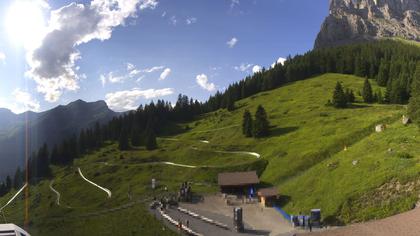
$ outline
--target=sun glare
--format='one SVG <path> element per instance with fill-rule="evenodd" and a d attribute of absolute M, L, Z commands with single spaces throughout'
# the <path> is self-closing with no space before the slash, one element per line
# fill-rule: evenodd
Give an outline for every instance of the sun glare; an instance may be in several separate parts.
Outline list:
<path fill-rule="evenodd" d="M 36 1 L 26 0 L 15 0 L 9 8 L 7 13 L 5 22 L 7 31 L 10 38 L 15 44 L 21 45 L 27 48 L 35 47 L 39 43 L 43 36 L 45 31 L 45 23 L 42 9 L 40 5 Z"/>

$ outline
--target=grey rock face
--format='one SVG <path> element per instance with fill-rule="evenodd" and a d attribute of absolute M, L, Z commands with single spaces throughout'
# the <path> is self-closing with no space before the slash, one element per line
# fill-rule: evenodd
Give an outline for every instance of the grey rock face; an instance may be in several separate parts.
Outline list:
<path fill-rule="evenodd" d="M 330 13 L 324 22 L 319 33 L 315 43 L 315 48 L 329 47 L 363 41 L 368 41 L 382 38 L 393 37 L 399 37 L 411 40 L 420 41 L 420 0 L 330 0 Z"/>

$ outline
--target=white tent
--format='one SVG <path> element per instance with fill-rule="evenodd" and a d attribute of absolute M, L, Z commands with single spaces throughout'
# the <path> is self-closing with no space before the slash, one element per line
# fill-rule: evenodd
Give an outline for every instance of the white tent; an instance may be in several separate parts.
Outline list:
<path fill-rule="evenodd" d="M 0 224 L 0 236 L 30 236 L 30 234 L 26 232 L 26 231 L 19 227 L 13 224 Z"/>

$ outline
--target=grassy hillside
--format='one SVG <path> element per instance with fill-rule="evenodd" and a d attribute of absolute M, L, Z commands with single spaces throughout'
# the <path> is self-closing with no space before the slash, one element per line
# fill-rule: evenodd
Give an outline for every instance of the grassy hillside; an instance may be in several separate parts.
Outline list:
<path fill-rule="evenodd" d="M 354 76 L 335 74 L 327 74 L 318 77 L 293 83 L 272 91 L 261 93 L 235 103 L 236 109 L 232 112 L 222 110 L 204 115 L 191 122 L 178 125 L 186 131 L 175 136 L 158 138 L 159 149 L 152 152 L 140 149 L 123 152 L 118 151 L 116 144 L 111 144 L 97 152 L 77 160 L 72 167 L 54 169 L 53 187 L 61 193 L 61 206 L 55 205 L 56 195 L 49 189 L 50 179 L 31 188 L 31 234 L 36 235 L 70 235 L 88 235 L 94 231 L 107 236 L 119 229 L 121 234 L 136 235 L 172 235 L 167 229 L 162 232 L 163 226 L 148 214 L 143 201 L 164 193 L 163 186 L 167 186 L 170 192 L 174 192 L 182 181 L 194 181 L 193 190 L 198 193 L 217 192 L 216 179 L 217 173 L 224 171 L 245 170 L 258 170 L 265 185 L 276 185 L 283 196 L 285 210 L 291 213 L 322 207 L 324 216 L 329 220 L 346 222 L 383 216 L 407 209 L 415 201 L 414 190 L 406 194 L 399 190 L 392 195 L 380 195 L 382 184 L 403 185 L 415 178 L 418 172 L 416 138 L 417 129 L 413 126 L 403 127 L 397 122 L 406 109 L 402 106 L 392 105 L 363 104 L 358 93 L 362 88 L 364 80 Z M 241 132 L 242 113 L 247 109 L 254 113 L 259 104 L 265 107 L 272 125 L 270 137 L 262 139 L 244 138 Z M 355 90 L 357 102 L 349 109 L 337 109 L 325 105 L 331 97 L 336 81 L 341 81 L 345 87 Z M 23 222 L 23 200 L 19 200 L 5 210 L 7 220 L 17 223 Z M 81 168 L 86 177 L 111 190 L 114 195 L 108 200 L 105 193 L 84 181 L 77 173 L 77 167 Z M 380 123 L 391 124 L 385 132 L 378 134 L 373 133 L 375 125 Z M 155 192 L 149 188 L 152 177 L 159 181 L 161 188 Z M 162 161 L 197 167 L 193 168 L 164 165 Z M 261 153 L 260 159 L 244 152 Z M 10 195 L 0 199 L 0 205 L 6 202 Z M 383 201 L 396 204 L 380 205 Z M 381 89 L 372 82 L 374 90 Z M 351 164 L 354 160 L 358 161 L 356 165 Z"/>
<path fill-rule="evenodd" d="M 418 199 L 420 184 L 418 180 L 420 168 L 418 164 L 420 159 L 420 140 L 418 128 L 411 126 L 404 126 L 399 120 L 389 124 L 386 130 L 382 133 L 373 133 L 347 149 L 336 154 L 327 160 L 319 163 L 301 175 L 281 185 L 280 188 L 284 194 L 288 195 L 292 201 L 285 206 L 287 210 L 294 212 L 315 207 L 322 207 L 325 216 L 330 216 L 329 221 L 346 223 L 384 217 L 405 210 L 411 209 Z"/>
<path fill-rule="evenodd" d="M 408 40 L 401 38 L 394 38 L 396 41 L 408 44 L 413 45 L 420 47 L 420 42 Z"/>
<path fill-rule="evenodd" d="M 263 158 L 269 160 L 269 164 L 262 177 L 264 181 L 278 184 L 306 170 L 315 164 L 358 141 L 371 133 L 375 125 L 386 120 L 396 120 L 404 111 L 401 106 L 380 105 L 376 104 L 369 105 L 356 102 L 352 108 L 346 109 L 336 109 L 325 105 L 332 95 L 333 90 L 337 81 L 341 81 L 345 87 L 355 90 L 357 102 L 363 100 L 356 94 L 362 89 L 363 79 L 352 76 L 333 74 L 327 74 L 315 78 L 293 83 L 276 90 L 259 94 L 241 101 L 235 105 L 239 108 L 232 112 L 220 111 L 206 115 L 194 123 L 188 124 L 192 129 L 188 132 L 179 136 L 180 139 L 188 139 L 192 140 L 203 139 L 209 140 L 214 148 L 246 150 L 251 150 L 262 154 Z M 243 138 L 240 126 L 234 126 L 241 123 L 243 111 L 248 108 L 253 114 L 260 103 L 266 108 L 272 127 L 270 138 L 261 139 Z M 214 132 L 202 132 L 213 128 Z M 379 90 L 377 86 L 373 85 L 374 91 Z M 227 127 L 226 129 L 220 130 L 221 127 Z"/>

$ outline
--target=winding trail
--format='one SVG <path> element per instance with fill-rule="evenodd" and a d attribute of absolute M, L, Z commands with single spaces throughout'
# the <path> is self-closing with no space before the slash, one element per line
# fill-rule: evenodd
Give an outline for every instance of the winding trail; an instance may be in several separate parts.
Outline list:
<path fill-rule="evenodd" d="M 239 151 L 219 151 L 205 150 L 194 147 L 190 148 L 197 151 L 210 152 L 219 153 L 228 154 L 232 154 L 249 155 L 255 157 L 258 159 L 262 156 L 260 154 L 255 152 Z"/>
<path fill-rule="evenodd" d="M 80 167 L 79 169 L 78 167 L 78 171 L 81 177 L 86 181 L 91 184 L 107 193 L 109 199 L 110 197 L 111 199 L 112 194 L 110 190 L 99 185 L 91 181 L 85 177 L 81 171 Z"/>
<path fill-rule="evenodd" d="M 11 198 L 4 206 L 0 208 L 0 212 L 2 212 L 4 208 L 5 208 L 12 202 L 13 202 L 14 199 L 26 188 L 28 184 L 26 182 L 25 185 Z"/>
<path fill-rule="evenodd" d="M 224 151 L 210 150 L 206 150 L 200 149 L 196 147 L 192 147 L 190 148 L 197 151 L 210 152 L 226 154 L 234 154 L 245 155 L 249 155 L 254 157 L 258 159 L 261 158 L 261 154 L 255 152 L 241 151 Z M 160 138 L 161 140 L 174 141 L 182 141 L 182 140 L 175 138 Z M 207 140 L 198 140 L 198 142 L 208 144 L 210 144 L 211 143 Z M 214 130 L 228 129 L 226 128 L 237 127 L 235 126 L 230 126 L 232 127 L 228 127 L 217 129 Z M 209 132 L 211 131 L 206 131 Z"/>
<path fill-rule="evenodd" d="M 153 164 L 163 164 L 173 166 L 188 168 L 202 168 L 205 166 L 197 166 L 189 165 L 179 164 L 171 162 L 157 162 Z"/>
<path fill-rule="evenodd" d="M 50 183 L 49 187 L 51 191 L 53 191 L 56 195 L 56 203 L 59 207 L 60 205 L 60 200 L 61 194 L 55 189 L 53 187 L 54 180 L 53 179 Z"/>

